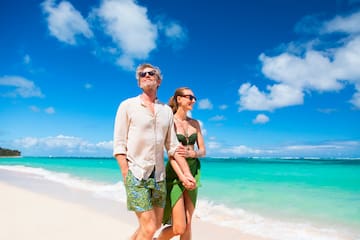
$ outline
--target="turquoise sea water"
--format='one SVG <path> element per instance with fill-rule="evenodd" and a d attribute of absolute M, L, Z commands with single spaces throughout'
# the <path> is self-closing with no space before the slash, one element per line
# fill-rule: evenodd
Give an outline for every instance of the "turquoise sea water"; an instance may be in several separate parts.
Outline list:
<path fill-rule="evenodd" d="M 232 227 L 253 234 L 273 239 L 301 239 L 312 240 L 349 239 L 360 240 L 360 159 L 288 159 L 266 158 L 203 158 L 202 163 L 201 176 L 201 186 L 199 192 L 199 200 L 196 211 L 196 216 L 204 220 Z M 108 198 L 118 201 L 126 201 L 119 168 L 115 160 L 111 158 L 57 158 L 23 157 L 21 158 L 0 158 L 0 169 L 34 174 L 34 176 L 61 183 L 73 187 L 92 191 L 100 197 Z"/>

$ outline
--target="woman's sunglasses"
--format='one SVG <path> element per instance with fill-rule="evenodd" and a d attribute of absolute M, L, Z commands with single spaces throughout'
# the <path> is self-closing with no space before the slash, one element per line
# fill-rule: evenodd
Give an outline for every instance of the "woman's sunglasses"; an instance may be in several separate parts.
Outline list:
<path fill-rule="evenodd" d="M 154 70 L 150 71 L 144 72 L 139 72 L 139 76 L 141 77 L 145 77 L 147 73 L 149 76 L 154 76 L 156 73 L 156 71 Z"/>
<path fill-rule="evenodd" d="M 189 99 L 191 101 L 195 100 L 196 102 L 197 98 L 195 96 L 191 95 L 180 95 L 181 97 L 185 97 Z"/>

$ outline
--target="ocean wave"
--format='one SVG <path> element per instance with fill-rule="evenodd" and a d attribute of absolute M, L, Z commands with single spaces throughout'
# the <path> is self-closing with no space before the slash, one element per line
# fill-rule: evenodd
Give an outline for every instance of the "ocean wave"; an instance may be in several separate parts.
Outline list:
<path fill-rule="evenodd" d="M 264 217 L 255 213 L 238 208 L 235 209 L 212 201 L 200 198 L 195 209 L 194 217 L 211 223 L 236 229 L 242 232 L 266 238 L 266 239 L 283 240 L 337 240 L 360 239 L 360 236 L 356 236 L 352 233 L 338 229 L 315 226 L 311 223 L 301 223 L 275 219 Z M 95 197 L 107 199 L 126 203 L 126 196 L 125 189 L 121 181 L 114 184 L 107 184 L 80 178 L 66 173 L 57 172 L 51 171 L 41 168 L 28 167 L 20 165 L 11 166 L 1 165 L 0 169 L 30 174 L 33 178 L 43 179 L 62 184 L 69 187 L 92 192 Z"/>
<path fill-rule="evenodd" d="M 242 232 L 266 238 L 266 239 L 283 240 L 344 240 L 355 239 L 354 234 L 343 230 L 339 230 L 331 228 L 316 226 L 310 223 L 302 223 L 273 219 L 266 217 L 238 208 L 237 209 L 231 208 L 221 204 L 217 204 L 208 200 L 199 199 L 194 215 L 204 221 L 205 221 L 239 230 Z"/>
<path fill-rule="evenodd" d="M 3 165 L 0 168 L 1 169 L 23 173 L 30 174 L 34 177 L 62 184 L 68 187 L 74 188 L 91 192 L 96 196 L 105 198 L 117 201 L 126 202 L 126 198 L 125 189 L 122 182 L 119 182 L 115 184 L 106 184 L 77 177 L 66 173 L 50 171 L 42 168 L 38 168 L 30 167 L 19 165 L 13 165 L 9 166 Z"/>

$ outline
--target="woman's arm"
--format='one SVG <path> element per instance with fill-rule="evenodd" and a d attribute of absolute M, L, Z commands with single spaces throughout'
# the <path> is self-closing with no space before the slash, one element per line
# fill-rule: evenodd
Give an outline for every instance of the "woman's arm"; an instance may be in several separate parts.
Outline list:
<path fill-rule="evenodd" d="M 169 160 L 172 167 L 175 172 L 179 178 L 179 180 L 183 183 L 184 187 L 190 190 L 195 189 L 196 187 L 196 181 L 194 177 L 193 177 L 191 173 L 188 165 L 185 159 L 178 154 L 176 152 L 173 159 L 172 156 Z M 180 166 L 179 164 L 179 158 L 181 158 L 184 160 L 180 161 L 180 163 L 186 162 L 185 163 L 187 164 Z"/>
<path fill-rule="evenodd" d="M 204 139 L 201 131 L 201 127 L 198 121 L 194 119 L 193 120 L 193 125 L 196 129 L 197 133 L 197 141 L 196 139 L 197 147 L 199 149 L 190 152 L 189 155 L 189 157 L 198 158 L 205 157 L 206 155 L 206 151 Z"/>
<path fill-rule="evenodd" d="M 202 134 L 200 125 L 198 121 L 194 119 L 191 119 L 190 125 L 191 123 L 192 127 L 196 128 L 197 137 L 196 142 L 197 146 L 197 150 L 194 149 L 190 150 L 182 150 L 178 151 L 179 154 L 186 158 L 190 157 L 191 158 L 198 158 L 205 157 L 206 155 L 206 150 L 203 136 Z"/>

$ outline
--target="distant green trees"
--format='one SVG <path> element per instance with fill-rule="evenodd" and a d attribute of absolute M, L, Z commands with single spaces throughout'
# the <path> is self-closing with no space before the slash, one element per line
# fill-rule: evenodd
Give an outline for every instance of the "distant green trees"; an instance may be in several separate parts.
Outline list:
<path fill-rule="evenodd" d="M 0 156 L 20 156 L 21 154 L 21 152 L 17 150 L 14 150 L 3 148 L 0 147 Z"/>

